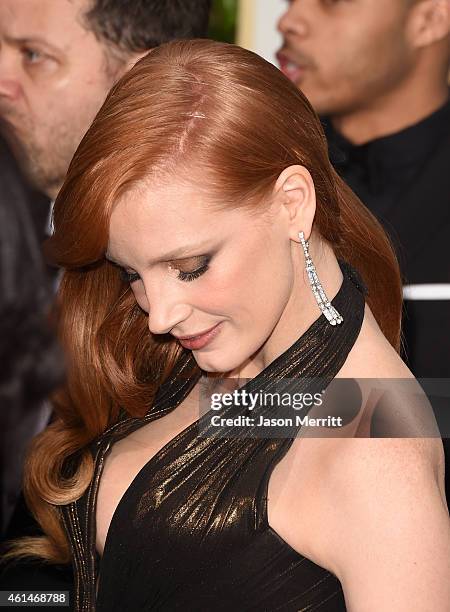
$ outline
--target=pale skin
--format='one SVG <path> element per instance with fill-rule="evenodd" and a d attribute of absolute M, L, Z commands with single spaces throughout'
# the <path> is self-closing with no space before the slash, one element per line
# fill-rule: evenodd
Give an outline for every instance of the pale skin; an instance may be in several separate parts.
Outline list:
<path fill-rule="evenodd" d="M 310 251 L 326 293 L 333 298 L 342 283 L 342 274 L 332 249 L 313 229 L 316 206 L 314 184 L 308 171 L 303 166 L 290 166 L 279 175 L 267 210 L 260 218 L 240 210 L 210 213 L 207 195 L 181 175 L 140 187 L 124 195 L 112 212 L 107 256 L 140 277 L 130 284 L 139 304 L 149 314 L 148 327 L 153 334 L 169 333 L 178 336 L 204 330 L 221 321 L 222 330 L 209 347 L 192 352 L 197 362 L 207 373 L 228 372 L 233 376 L 252 378 L 289 347 L 320 315 L 307 281 L 298 234 L 302 229 L 310 242 Z M 298 438 L 276 466 L 269 481 L 268 517 L 270 525 L 294 550 L 334 573 L 343 585 L 348 611 L 449 611 L 450 594 L 450 527 L 444 491 L 443 454 L 440 439 L 406 439 Z M 142 466 L 172 438 L 199 417 L 197 386 L 182 404 L 171 413 L 147 425 L 115 444 L 107 458 L 99 489 L 97 511 L 97 549 L 102 553 L 111 519 L 118 502 Z M 383 335 L 367 305 L 361 331 L 337 377 L 374 378 L 413 378 L 412 374 Z M 189 283 L 178 279 L 178 272 L 197 269 L 204 252 L 214 251 L 209 270 Z M 183 261 L 155 262 L 173 249 L 202 243 L 208 244 L 185 254 Z M 267 300 L 267 281 L 270 280 L 272 301 Z"/>
<path fill-rule="evenodd" d="M 422 120 L 445 103 L 448 98 L 448 72 L 450 65 L 450 0 L 292 0 L 277 24 L 283 39 L 279 60 L 281 68 L 303 92 L 320 115 L 329 116 L 335 128 L 354 144 L 362 144 L 383 136 L 395 133 Z"/>
<path fill-rule="evenodd" d="M 0 132 L 8 143 L 30 185 L 54 199 L 63 183 L 71 158 L 114 82 L 138 60 L 142 53 L 114 59 L 109 48 L 89 30 L 83 20 L 84 13 L 91 7 L 89 0 L 1 0 L 0 5 Z"/>

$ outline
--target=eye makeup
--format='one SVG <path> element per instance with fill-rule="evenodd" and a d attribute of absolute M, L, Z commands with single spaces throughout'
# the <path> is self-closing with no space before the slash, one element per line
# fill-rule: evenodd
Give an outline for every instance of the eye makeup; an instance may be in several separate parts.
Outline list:
<path fill-rule="evenodd" d="M 175 262 L 168 265 L 170 269 L 178 271 L 177 278 L 185 282 L 190 282 L 198 278 L 206 272 L 209 268 L 209 264 L 212 257 L 208 255 L 204 256 L 192 257 L 181 260 L 175 264 Z M 140 276 L 135 272 L 131 272 L 120 266 L 119 267 L 120 273 L 123 280 L 130 284 L 140 280 Z M 182 262 L 189 262 L 200 263 L 197 267 L 192 270 L 180 269 L 186 267 L 186 263 Z"/>

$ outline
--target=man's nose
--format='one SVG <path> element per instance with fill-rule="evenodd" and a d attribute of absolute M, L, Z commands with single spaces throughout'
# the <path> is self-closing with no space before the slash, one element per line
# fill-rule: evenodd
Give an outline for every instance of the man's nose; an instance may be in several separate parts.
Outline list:
<path fill-rule="evenodd" d="M 20 98 L 22 87 L 17 77 L 9 71 L 4 71 L 0 60 L 0 97 L 14 102 Z"/>
<path fill-rule="evenodd" d="M 12 79 L 3 78 L 3 77 L 0 73 L 0 98 L 6 98 L 12 101 L 16 101 L 20 97 L 20 93 L 21 89 L 19 83 Z"/>
<path fill-rule="evenodd" d="M 289 4 L 288 8 L 282 15 L 278 21 L 277 26 L 278 31 L 285 37 L 289 35 L 304 36 L 308 35 L 310 29 L 308 23 L 305 4 L 304 0 L 295 0 Z"/>
<path fill-rule="evenodd" d="M 11 101 L 15 101 L 20 97 L 22 89 L 18 72 L 11 59 L 7 57 L 6 53 L 2 50 L 0 50 L 0 97 Z"/>

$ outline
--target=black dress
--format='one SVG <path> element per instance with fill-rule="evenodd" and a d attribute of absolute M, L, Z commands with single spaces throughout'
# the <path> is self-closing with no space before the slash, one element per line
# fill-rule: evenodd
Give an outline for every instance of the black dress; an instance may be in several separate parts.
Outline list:
<path fill-rule="evenodd" d="M 95 550 L 96 497 L 104 459 L 112 444 L 145 424 L 175 409 L 199 380 L 199 376 L 185 376 L 194 359 L 187 350 L 177 363 L 170 381 L 161 387 L 152 408 L 144 418 L 127 418 L 108 429 L 93 446 L 95 472 L 91 485 L 80 500 L 62 508 L 63 518 L 72 547 L 76 581 L 75 610 L 105 612 L 169 611 L 176 610 L 201 612 L 238 610 L 261 612 L 313 610 L 336 612 L 346 609 L 341 585 L 336 576 L 295 551 L 268 525 L 267 504 L 268 481 L 273 469 L 291 446 L 293 438 L 232 437 L 199 435 L 199 424 L 205 424 L 210 417 L 209 411 L 173 438 L 144 465 L 122 497 L 112 518 L 101 560 Z M 322 314 L 294 344 L 243 388 L 268 390 L 282 380 L 296 379 L 303 392 L 314 392 L 330 383 L 342 366 L 359 333 L 363 321 L 366 289 L 357 273 L 347 264 L 340 262 L 344 280 L 332 303 L 345 319 L 341 325 L 331 326 Z"/>

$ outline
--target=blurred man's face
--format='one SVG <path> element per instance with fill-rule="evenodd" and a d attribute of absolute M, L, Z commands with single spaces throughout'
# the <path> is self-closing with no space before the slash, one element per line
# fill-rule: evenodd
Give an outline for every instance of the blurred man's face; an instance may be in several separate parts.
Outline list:
<path fill-rule="evenodd" d="M 51 197 L 55 197 L 63 181 L 69 163 L 81 139 L 101 105 L 112 83 L 112 78 L 106 69 L 105 48 L 92 33 L 83 27 L 82 16 L 89 4 L 87 0 L 0 0 L 0 132 L 4 135 L 23 170 L 32 185 Z"/>
<path fill-rule="evenodd" d="M 306 95 L 319 114 L 326 115 L 337 115 L 357 112 L 399 86 L 409 75 L 414 66 L 415 56 L 413 48 L 408 42 L 408 27 L 409 5 L 408 0 L 291 0 L 277 26 L 283 37 L 283 44 L 278 54 L 281 69 Z"/>

